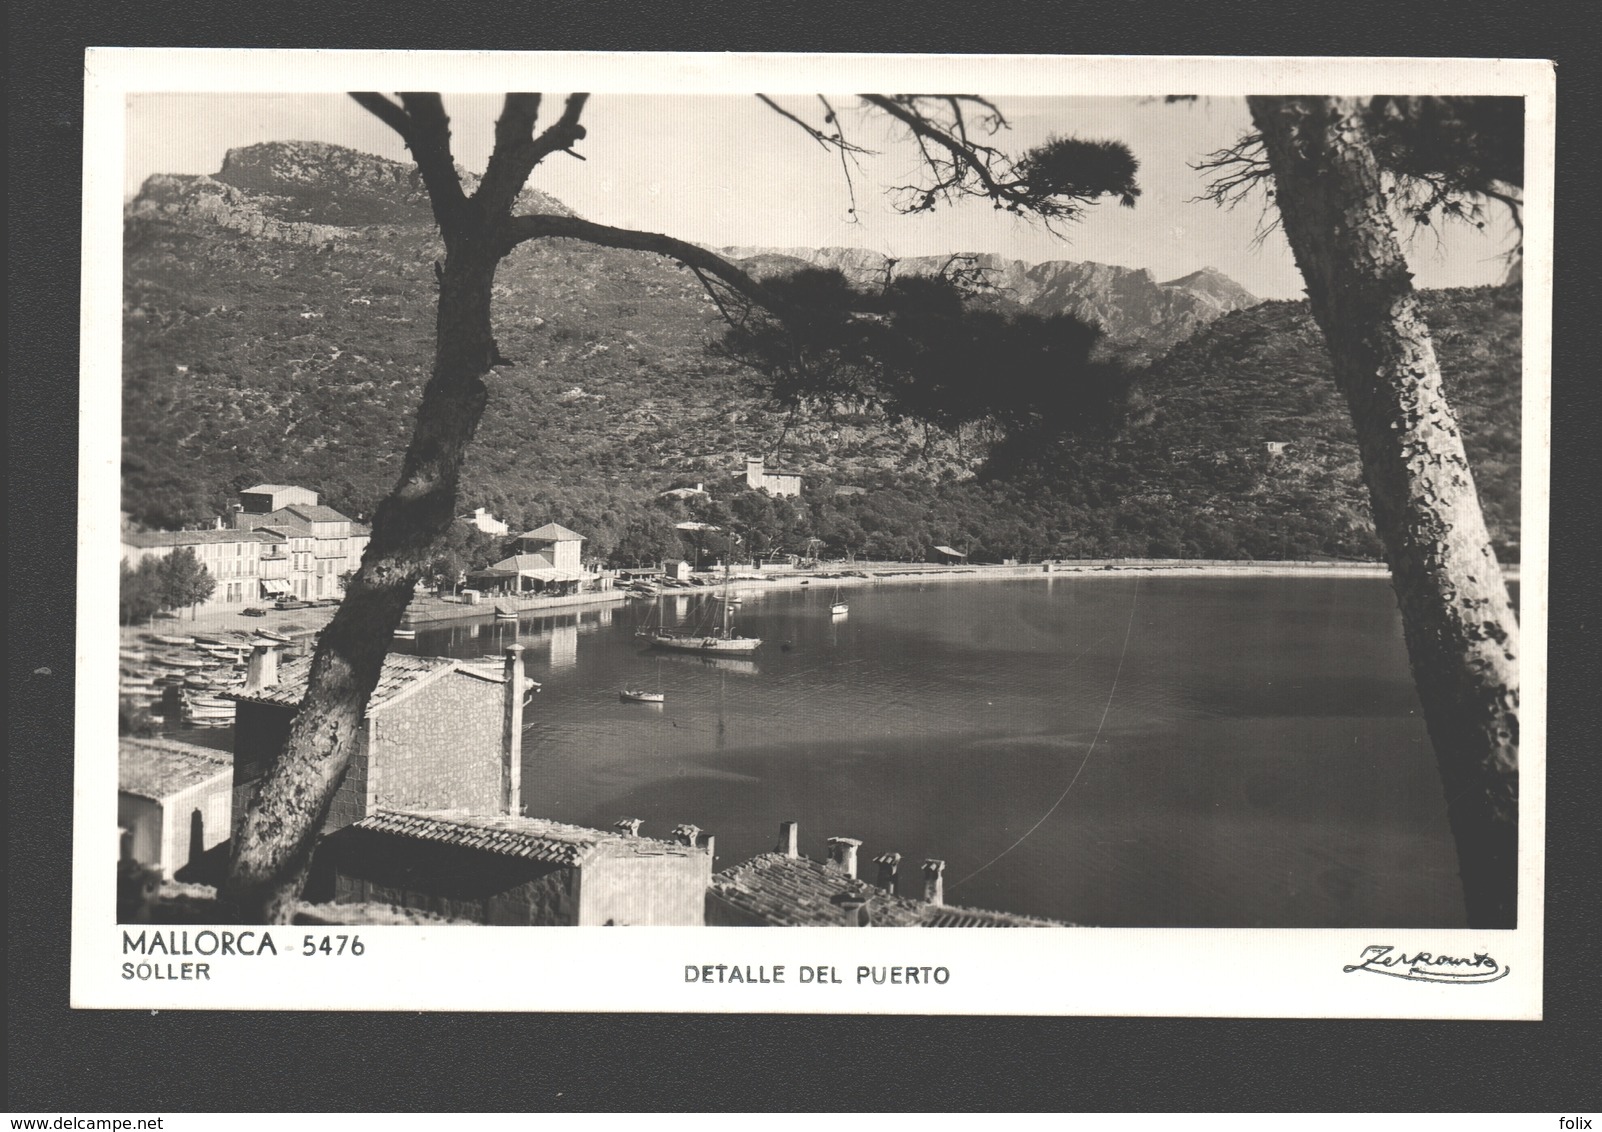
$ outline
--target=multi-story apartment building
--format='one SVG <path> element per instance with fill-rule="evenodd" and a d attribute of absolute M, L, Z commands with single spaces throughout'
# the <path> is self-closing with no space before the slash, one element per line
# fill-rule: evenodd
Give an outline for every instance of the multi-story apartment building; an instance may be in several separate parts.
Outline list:
<path fill-rule="evenodd" d="M 340 577 L 358 567 L 371 534 L 368 528 L 333 509 L 319 504 L 317 492 L 296 486 L 264 484 L 243 490 L 233 516 L 234 528 L 269 531 L 283 538 L 282 561 L 274 560 L 262 574 L 263 588 L 268 594 L 311 600 L 338 596 L 341 592 Z"/>

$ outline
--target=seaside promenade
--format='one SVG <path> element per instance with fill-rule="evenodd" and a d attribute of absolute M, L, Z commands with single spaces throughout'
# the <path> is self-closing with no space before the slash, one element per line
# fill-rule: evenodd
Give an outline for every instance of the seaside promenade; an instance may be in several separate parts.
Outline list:
<path fill-rule="evenodd" d="M 1062 576 L 1155 575 L 1181 577 L 1318 577 L 1387 578 L 1388 568 L 1381 562 L 1113 559 L 1109 560 L 1068 560 L 1010 565 L 883 562 L 841 562 L 809 567 L 774 567 L 734 571 L 729 584 L 734 593 L 825 585 L 844 589 L 871 585 L 1023 579 Z M 152 624 L 121 628 L 121 638 L 128 643 L 151 631 L 176 633 L 242 631 L 264 628 L 295 638 L 309 637 L 330 621 L 337 607 L 328 605 L 295 610 L 267 609 L 263 617 L 247 617 L 238 612 L 219 612 L 157 620 Z M 402 624 L 408 627 L 493 618 L 494 602 L 471 605 L 431 596 L 420 596 L 408 610 Z M 620 604 L 630 597 L 626 590 L 613 590 L 564 596 L 500 599 L 503 605 L 514 604 L 519 612 L 542 612 Z M 708 592 L 723 581 L 721 572 L 707 571 L 696 575 L 707 584 L 691 592 Z M 1516 584 L 1520 579 L 1519 564 L 1502 565 L 1504 580 Z"/>

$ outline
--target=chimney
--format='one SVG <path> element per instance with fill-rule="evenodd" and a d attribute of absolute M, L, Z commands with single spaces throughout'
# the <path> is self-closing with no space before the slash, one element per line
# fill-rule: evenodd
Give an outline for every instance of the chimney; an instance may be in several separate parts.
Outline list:
<path fill-rule="evenodd" d="M 875 861 L 878 866 L 877 883 L 878 887 L 891 894 L 895 894 L 897 887 L 897 877 L 901 854 L 897 852 L 889 852 L 876 857 Z"/>
<path fill-rule="evenodd" d="M 785 857 L 793 859 L 798 857 L 798 821 L 791 820 L 781 822 L 779 829 L 779 840 L 774 852 L 783 854 Z"/>
<path fill-rule="evenodd" d="M 704 483 L 698 481 L 696 485 L 696 492 L 704 492 Z"/>
<path fill-rule="evenodd" d="M 523 728 L 523 697 L 525 681 L 522 645 L 512 644 L 505 649 L 503 711 L 503 728 L 501 758 L 501 811 L 511 816 L 521 813 L 521 736 Z"/>
<path fill-rule="evenodd" d="M 924 879 L 924 899 L 928 904 L 943 905 L 943 875 L 946 864 L 943 860 L 935 859 L 924 860 L 922 867 Z"/>
<path fill-rule="evenodd" d="M 857 853 L 862 841 L 846 837 L 833 837 L 828 839 L 829 851 L 829 865 L 835 870 L 843 873 L 854 880 L 857 876 Z"/>
<path fill-rule="evenodd" d="M 250 657 L 244 691 L 249 692 L 275 687 L 279 684 L 278 669 L 278 657 L 279 647 L 275 642 L 255 643 Z"/>
<path fill-rule="evenodd" d="M 839 901 L 845 926 L 858 927 L 871 927 L 871 913 L 865 894 L 859 892 L 849 894 Z"/>
<path fill-rule="evenodd" d="M 701 832 L 699 828 L 693 824 L 685 823 L 674 828 L 672 834 L 676 841 L 687 846 L 694 847 Z"/>
<path fill-rule="evenodd" d="M 614 823 L 614 827 L 625 837 L 636 838 L 640 836 L 640 830 L 644 820 L 636 818 L 623 818 Z"/>
<path fill-rule="evenodd" d="M 709 858 L 715 858 L 715 835 L 709 832 L 702 831 L 698 837 L 698 843 L 704 850 Z"/>

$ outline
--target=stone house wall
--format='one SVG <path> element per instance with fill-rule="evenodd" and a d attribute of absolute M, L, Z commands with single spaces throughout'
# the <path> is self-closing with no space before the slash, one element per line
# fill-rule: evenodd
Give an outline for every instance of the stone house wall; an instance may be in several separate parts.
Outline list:
<path fill-rule="evenodd" d="M 711 855 L 704 853 L 684 855 L 639 856 L 632 855 L 600 856 L 587 862 L 579 872 L 578 894 L 579 926 L 701 926 L 704 922 L 704 907 L 711 876 Z"/>
<path fill-rule="evenodd" d="M 364 782 L 359 783 L 353 767 L 351 789 L 363 789 L 367 800 L 366 814 L 375 806 L 423 810 L 464 809 L 479 813 L 497 813 L 501 807 L 501 759 L 505 685 L 461 673 L 450 673 L 394 703 L 381 706 L 368 720 L 369 750 Z"/>

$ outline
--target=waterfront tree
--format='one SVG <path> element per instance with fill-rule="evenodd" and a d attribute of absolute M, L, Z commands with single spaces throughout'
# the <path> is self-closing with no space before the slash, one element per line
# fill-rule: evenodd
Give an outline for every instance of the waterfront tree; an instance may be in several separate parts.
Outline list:
<path fill-rule="evenodd" d="M 1453 411 L 1443 393 L 1440 368 L 1392 219 L 1399 209 L 1419 218 L 1419 208 L 1450 206 L 1454 193 L 1481 194 L 1518 206 L 1513 188 L 1521 182 L 1522 108 L 1482 107 L 1479 127 L 1412 100 L 1385 107 L 1351 98 L 1255 97 L 1248 100 L 1275 191 L 1277 212 L 1296 259 L 1354 426 L 1375 521 L 1400 607 L 1411 664 L 1446 794 L 1471 927 L 1504 929 L 1516 925 L 1518 821 L 1518 625 L 1490 541 Z"/>
<path fill-rule="evenodd" d="M 125 558 L 120 562 L 119 607 L 120 622 L 126 626 L 149 620 L 163 607 L 159 559 L 147 558 L 141 560 L 137 568 L 131 568 Z"/>
<path fill-rule="evenodd" d="M 600 225 L 569 214 L 513 214 L 519 195 L 537 165 L 556 154 L 574 154 L 587 133 L 582 121 L 588 94 L 570 94 L 552 124 L 537 130 L 543 99 L 537 92 L 508 94 L 495 127 L 492 152 L 476 189 L 466 192 L 454 160 L 449 119 L 438 93 L 361 93 L 351 97 L 398 133 L 415 160 L 445 246 L 444 261 L 435 265 L 438 289 L 434 360 L 395 487 L 374 512 L 371 541 L 335 616 L 319 637 L 302 702 L 280 758 L 271 767 L 235 838 L 223 898 L 236 917 L 253 922 L 278 922 L 291 916 L 324 818 L 346 767 L 396 625 L 457 511 L 459 479 L 467 448 L 487 405 L 487 380 L 505 363 L 490 322 L 493 283 L 499 262 L 527 240 L 562 238 L 667 256 L 693 272 L 715 298 L 760 306 L 777 317 L 803 323 L 809 314 L 712 251 L 664 234 Z M 1014 214 L 1060 225 L 1105 196 L 1132 206 L 1138 193 L 1134 157 L 1119 143 L 1057 138 L 1016 157 L 990 142 L 1007 126 L 1000 109 L 979 95 L 861 95 L 861 106 L 895 124 L 919 173 L 894 191 L 901 211 L 918 214 L 963 197 L 979 198 Z M 822 146 L 845 157 L 857 149 L 827 99 L 808 114 L 766 98 L 764 102 Z"/>
<path fill-rule="evenodd" d="M 157 576 L 159 583 L 159 595 L 162 606 L 169 609 L 190 608 L 193 615 L 193 607 L 211 597 L 216 588 L 216 581 L 190 547 L 177 547 L 168 555 L 159 561 Z"/>

